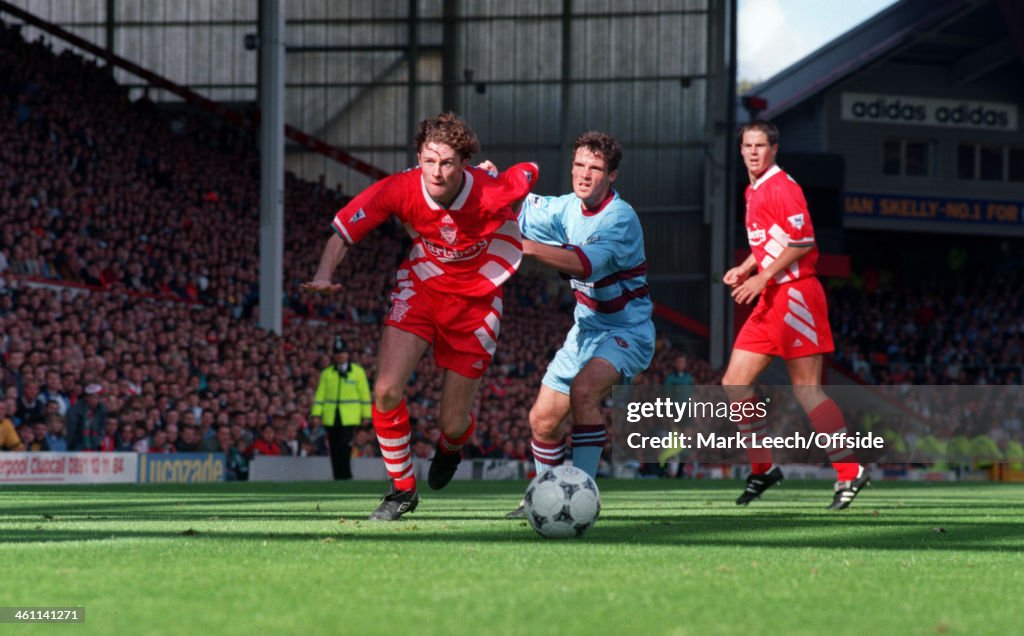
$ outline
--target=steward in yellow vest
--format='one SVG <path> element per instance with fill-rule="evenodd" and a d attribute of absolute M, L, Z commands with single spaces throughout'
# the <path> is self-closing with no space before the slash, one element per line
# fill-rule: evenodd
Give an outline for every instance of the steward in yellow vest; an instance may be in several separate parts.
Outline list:
<path fill-rule="evenodd" d="M 321 421 L 326 430 L 334 479 L 348 479 L 352 477 L 350 463 L 353 428 L 372 418 L 370 391 L 366 374 L 362 366 L 352 362 L 344 340 L 338 335 L 333 342 L 333 364 L 322 370 L 311 411 L 312 419 Z"/>

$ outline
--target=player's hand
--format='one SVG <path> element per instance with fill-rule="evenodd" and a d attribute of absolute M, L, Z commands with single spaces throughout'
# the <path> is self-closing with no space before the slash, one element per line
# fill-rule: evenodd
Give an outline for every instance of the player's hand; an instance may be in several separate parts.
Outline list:
<path fill-rule="evenodd" d="M 728 270 L 723 277 L 723 283 L 734 289 L 748 278 L 750 271 L 749 269 L 741 267 L 735 267 Z"/>
<path fill-rule="evenodd" d="M 335 283 L 325 280 L 314 279 L 314 280 L 301 285 L 302 290 L 314 293 L 323 294 L 332 294 L 341 291 L 342 287 L 340 284 Z"/>
<path fill-rule="evenodd" d="M 484 160 L 477 165 L 477 169 L 478 168 L 487 172 L 493 177 L 497 177 L 499 172 L 496 166 L 492 161 L 488 160 Z"/>
<path fill-rule="evenodd" d="M 734 300 L 740 304 L 749 304 L 763 291 L 768 281 L 759 274 L 749 278 L 734 288 L 731 294 Z"/>

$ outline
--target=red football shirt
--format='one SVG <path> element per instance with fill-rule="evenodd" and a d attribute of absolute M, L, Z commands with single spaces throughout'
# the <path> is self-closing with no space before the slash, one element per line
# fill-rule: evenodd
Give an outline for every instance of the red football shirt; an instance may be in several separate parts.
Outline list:
<path fill-rule="evenodd" d="M 815 275 L 815 265 L 818 257 L 813 228 L 806 201 L 799 185 L 775 164 L 754 183 L 748 186 L 745 193 L 746 207 L 745 222 L 749 244 L 761 270 L 770 265 L 786 247 L 815 247 L 779 273 L 768 285 L 780 284 Z"/>
<path fill-rule="evenodd" d="M 367 189 L 337 213 L 333 223 L 334 229 L 347 244 L 354 244 L 393 214 L 403 222 L 413 239 L 412 249 L 397 273 L 398 281 L 418 280 L 435 290 L 467 296 L 484 296 L 492 293 L 518 269 L 522 259 L 522 241 L 516 213 L 510 206 L 528 194 L 538 175 L 536 164 L 523 163 L 514 165 L 496 178 L 478 168 L 466 167 L 460 193 L 448 208 L 444 208 L 427 194 L 419 168 L 390 176 Z"/>

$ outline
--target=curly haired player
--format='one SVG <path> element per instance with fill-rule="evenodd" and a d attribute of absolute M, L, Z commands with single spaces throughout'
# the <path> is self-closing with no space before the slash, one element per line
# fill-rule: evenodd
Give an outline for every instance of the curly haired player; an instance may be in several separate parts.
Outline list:
<path fill-rule="evenodd" d="M 411 430 L 403 389 L 427 347 L 432 345 L 437 366 L 445 370 L 439 416 L 441 435 L 427 480 L 434 490 L 448 485 L 461 459 L 461 449 L 473 433 L 474 423 L 469 407 L 495 351 L 503 308 L 501 286 L 518 268 L 522 258 L 522 242 L 514 208 L 529 192 L 539 173 L 536 164 L 517 164 L 497 177 L 466 163 L 480 149 L 477 138 L 466 122 L 449 112 L 420 122 L 415 139 L 419 167 L 386 178 L 367 189 L 337 213 L 333 223 L 334 233 L 326 244 L 314 279 L 303 286 L 306 290 L 328 293 L 342 289 L 330 279 L 347 250 L 393 214 L 403 222 L 413 239 L 412 249 L 396 273 L 397 280 L 380 342 L 372 411 L 373 422 L 392 486 L 370 519 L 392 521 L 415 509 L 419 502 L 410 449 Z"/>

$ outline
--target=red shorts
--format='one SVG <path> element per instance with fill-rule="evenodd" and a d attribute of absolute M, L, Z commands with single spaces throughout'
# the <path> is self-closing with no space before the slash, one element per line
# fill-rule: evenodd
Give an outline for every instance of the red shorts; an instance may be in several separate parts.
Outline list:
<path fill-rule="evenodd" d="M 469 378 L 481 378 L 491 362 L 500 331 L 500 320 L 502 313 L 502 299 L 500 290 L 486 297 L 476 298 L 442 294 L 422 284 L 415 285 L 410 281 L 405 281 L 391 293 L 392 306 L 383 324 L 418 336 L 432 344 L 435 362 L 438 367 L 451 370 Z"/>
<path fill-rule="evenodd" d="M 835 351 L 828 316 L 824 291 L 816 276 L 780 285 L 767 286 L 762 293 L 753 311 L 744 324 L 734 344 L 734 348 L 769 355 L 780 356 L 786 360 Z"/>

